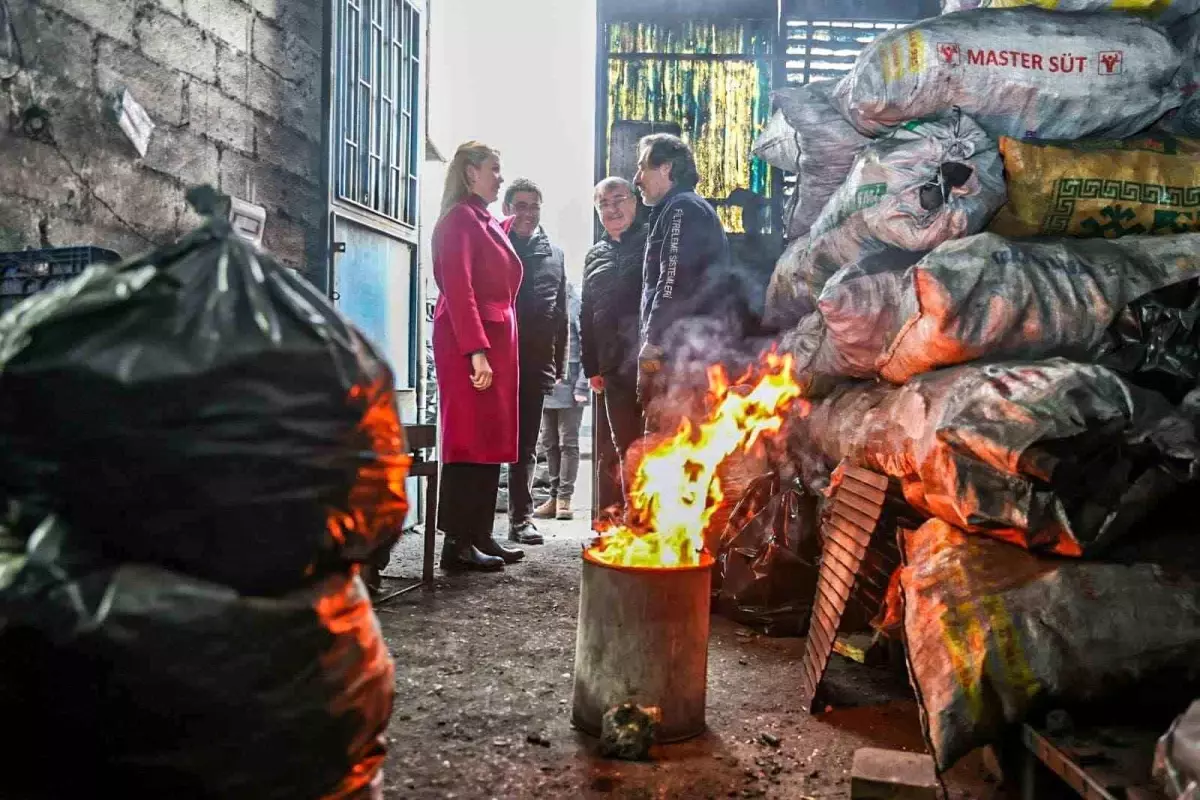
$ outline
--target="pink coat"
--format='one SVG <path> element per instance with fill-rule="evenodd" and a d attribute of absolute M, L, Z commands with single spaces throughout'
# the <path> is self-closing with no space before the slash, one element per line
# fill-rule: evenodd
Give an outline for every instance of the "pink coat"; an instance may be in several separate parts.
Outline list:
<path fill-rule="evenodd" d="M 522 264 L 500 224 L 476 195 L 456 205 L 435 227 L 432 244 L 433 272 L 440 294 L 434 314 L 432 337 L 437 380 L 440 433 L 440 458 L 443 463 L 498 464 L 516 462 L 518 446 L 518 357 L 515 301 L 523 276 Z M 484 349 L 495 376 L 491 387 L 481 392 L 472 387 L 470 353 Z"/>

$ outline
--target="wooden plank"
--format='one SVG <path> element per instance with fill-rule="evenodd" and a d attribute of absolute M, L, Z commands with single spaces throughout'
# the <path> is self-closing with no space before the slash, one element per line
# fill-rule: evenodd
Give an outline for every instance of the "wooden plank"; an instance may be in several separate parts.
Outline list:
<path fill-rule="evenodd" d="M 889 480 L 887 476 L 859 467 L 846 465 L 843 472 L 844 476 L 866 485 L 882 491 L 886 491 L 889 484 Z"/>
<path fill-rule="evenodd" d="M 829 518 L 829 526 L 842 536 L 836 536 L 832 530 L 830 538 L 839 538 L 850 541 L 862 547 L 868 547 L 870 543 L 870 535 L 872 529 L 864 530 L 848 520 L 836 514 L 831 514 Z"/>
<path fill-rule="evenodd" d="M 873 486 L 854 480 L 847 480 L 842 485 L 841 489 L 847 494 L 853 495 L 872 504 L 872 505 L 881 507 L 885 504 L 887 495 L 885 490 L 878 489 Z"/>
<path fill-rule="evenodd" d="M 835 501 L 832 507 L 832 515 L 841 517 L 849 524 L 869 534 L 876 526 L 878 522 L 878 518 L 872 518 L 844 504 Z"/>

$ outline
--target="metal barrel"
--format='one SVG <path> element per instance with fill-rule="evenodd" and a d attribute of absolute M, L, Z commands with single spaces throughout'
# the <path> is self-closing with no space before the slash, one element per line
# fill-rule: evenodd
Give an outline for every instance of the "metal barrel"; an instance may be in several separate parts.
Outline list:
<path fill-rule="evenodd" d="M 660 743 L 679 742 L 696 736 L 705 731 L 705 722 L 712 558 L 704 553 L 700 566 L 679 568 L 637 568 L 610 566 L 595 560 L 584 551 L 576 648 L 573 723 L 578 729 L 599 737 L 603 714 L 613 706 L 628 702 L 661 709 L 661 719 L 654 739 Z"/>

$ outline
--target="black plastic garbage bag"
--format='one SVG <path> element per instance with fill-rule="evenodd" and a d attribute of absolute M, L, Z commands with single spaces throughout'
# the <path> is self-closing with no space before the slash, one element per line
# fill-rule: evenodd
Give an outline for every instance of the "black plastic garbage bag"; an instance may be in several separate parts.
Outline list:
<path fill-rule="evenodd" d="M 116 565 L 77 550 L 65 525 L 49 521 L 30 538 L 26 562 L 9 584 L 0 588 L 0 688 L 0 716 L 8 732 L 0 757 L 6 797 L 78 797 L 268 799 L 364 798 L 377 795 L 386 751 L 383 736 L 392 708 L 395 671 L 364 586 L 353 574 L 329 576 L 310 586 L 275 598 L 246 597 L 220 586 L 147 565 Z"/>
<path fill-rule="evenodd" d="M 1200 283 L 1189 281 L 1140 298 L 1125 308 L 1109 328 L 1095 351 L 1096 362 L 1128 375 L 1138 384 L 1161 392 L 1174 401 L 1180 401 L 1195 386 L 1200 375 Z"/>
<path fill-rule="evenodd" d="M 816 498 L 795 482 L 781 487 L 778 475 L 772 474 L 757 479 L 750 485 L 732 514 L 719 548 L 716 611 L 722 615 L 772 636 L 803 636 L 807 631 L 816 590 L 817 569 L 821 551 Z"/>
<path fill-rule="evenodd" d="M 111 559 L 155 564 L 260 596 L 289 590 L 316 575 L 343 569 L 346 561 L 364 561 L 400 533 L 407 507 L 402 485 L 409 463 L 394 394 L 392 371 L 379 354 L 317 288 L 232 233 L 227 221 L 215 218 L 179 242 L 114 268 L 94 267 L 73 281 L 25 301 L 0 318 L 0 495 L 15 496 L 44 516 L 52 510 L 98 541 Z"/>
<path fill-rule="evenodd" d="M 911 506 L 970 532 L 986 534 L 1024 547 L 1075 556 L 1100 552 L 1127 533 L 1165 497 L 1194 476 L 1200 453 L 1193 422 L 1162 396 L 1135 386 L 1105 367 L 1054 360 L 968 365 L 918 375 L 902 386 L 863 383 L 841 386 L 811 406 L 811 414 L 793 420 L 794 446 L 821 455 L 830 469 L 844 461 L 896 478 Z"/>

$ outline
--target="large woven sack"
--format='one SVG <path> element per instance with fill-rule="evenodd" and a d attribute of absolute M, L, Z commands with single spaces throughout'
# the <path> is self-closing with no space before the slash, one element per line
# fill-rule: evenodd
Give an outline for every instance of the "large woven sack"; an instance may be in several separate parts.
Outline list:
<path fill-rule="evenodd" d="M 842 184 L 853 165 L 856 157 L 869 140 L 848 123 L 834 106 L 830 97 L 836 86 L 836 81 L 819 81 L 805 85 L 778 90 L 772 93 L 773 100 L 799 138 L 799 173 L 793 207 L 787 223 L 789 238 L 805 235 L 821 212 L 827 201 Z"/>
<path fill-rule="evenodd" d="M 1152 19 L 1163 25 L 1169 25 L 1200 10 L 1200 0 L 942 0 L 941 9 L 944 14 L 981 8 L 994 9 L 1033 7 L 1062 12 L 1110 12 L 1132 14 Z"/>
<path fill-rule="evenodd" d="M 1111 370 L 1098 366 L 1051 359 L 961 366 L 920 375 L 901 387 L 877 382 L 838 386 L 826 398 L 813 402 L 808 416 L 793 414 L 792 444 L 822 456 L 828 469 L 845 462 L 896 478 L 910 506 L 968 531 L 987 535 L 1029 548 L 1073 556 L 1106 548 L 1146 517 L 1160 499 L 1193 474 L 1200 450 L 1192 423 L 1161 396 L 1134 386 Z"/>
<path fill-rule="evenodd" d="M 874 136 L 913 120 L 960 108 L 993 136 L 1071 140 L 1091 136 L 1122 138 L 1139 133 L 1183 101 L 1176 79 L 1182 62 L 1180 53 L 1162 28 L 1137 17 L 1114 14 L 1065 14 L 1034 8 L 980 9 L 942 16 L 888 32 L 863 50 L 852 71 L 839 82 L 832 99 L 845 116 L 861 133 Z"/>
<path fill-rule="evenodd" d="M 936 119 L 910 122 L 862 150 L 844 183 L 828 202 L 810 232 L 810 245 L 800 258 L 797 274 L 805 283 L 796 289 L 798 296 L 808 295 L 815 303 L 828 279 L 845 265 L 871 263 L 870 269 L 905 269 L 917 259 L 904 253 L 925 253 L 946 241 L 980 232 L 1005 200 L 1003 167 L 996 145 L 976 123 L 957 112 Z"/>
<path fill-rule="evenodd" d="M 989 226 L 989 230 L 1010 237 L 1048 236 L 1117 237 L 1133 234 L 1165 235 L 1200 230 L 1200 141 L 1159 135 L 1126 140 L 1087 140 L 1071 143 L 1044 143 L 1024 142 L 1005 137 L 1000 142 L 1008 185 L 1008 202 Z"/>
<path fill-rule="evenodd" d="M 982 537 L 965 536 L 941 520 L 930 520 L 916 532 L 905 534 L 906 564 L 900 572 L 905 638 L 910 674 L 922 706 L 922 718 L 937 766 L 944 771 L 973 749 L 1002 741 L 1008 730 L 1038 710 L 1110 702 L 1126 705 L 1130 688 L 1168 677 L 1156 692 L 1187 704 L 1200 661 L 1200 585 L 1194 575 L 1179 574 L 1150 563 L 1112 564 L 1046 559 Z"/>
<path fill-rule="evenodd" d="M 942 245 L 903 273 L 884 271 L 869 273 L 852 266 L 838 273 L 826 286 L 819 301 L 820 321 L 798 329 L 786 338 L 784 350 L 794 355 L 797 373 L 811 381 L 816 376 L 880 377 L 899 384 L 932 370 L 982 359 L 1069 357 L 1088 361 L 1106 339 L 1110 327 L 1131 303 L 1159 289 L 1200 277 L 1200 233 L 1161 237 L 1131 236 L 1116 240 L 1051 239 L 1007 240 L 988 232 Z"/>

